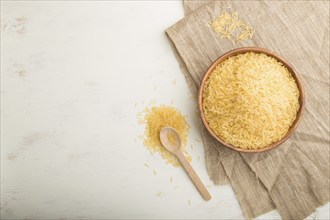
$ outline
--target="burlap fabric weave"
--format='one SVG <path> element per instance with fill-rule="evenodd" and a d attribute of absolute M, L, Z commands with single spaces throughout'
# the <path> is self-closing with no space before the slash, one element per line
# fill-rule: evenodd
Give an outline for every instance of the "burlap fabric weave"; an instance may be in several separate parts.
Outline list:
<path fill-rule="evenodd" d="M 246 218 L 253 218 L 276 208 L 284 219 L 302 219 L 311 214 L 318 207 L 329 202 L 330 180 L 330 143 L 329 94 L 330 90 L 329 75 L 329 1 L 184 1 L 186 17 L 166 30 L 187 70 L 186 78 L 192 82 L 188 85 L 196 91 L 207 68 L 222 54 L 234 48 L 246 46 L 257 46 L 267 48 L 282 56 L 292 64 L 299 74 L 305 90 L 306 100 L 306 106 L 302 121 L 293 136 L 279 147 L 267 152 L 251 154 L 247 153 L 239 153 L 224 147 L 213 139 L 201 125 L 201 130 L 206 153 L 207 168 L 211 179 L 217 184 L 226 183 L 227 178 L 232 186 Z M 240 42 L 235 45 L 230 41 L 220 38 L 208 24 L 216 18 L 223 10 L 230 12 L 237 11 L 240 17 L 256 30 L 252 39 Z"/>

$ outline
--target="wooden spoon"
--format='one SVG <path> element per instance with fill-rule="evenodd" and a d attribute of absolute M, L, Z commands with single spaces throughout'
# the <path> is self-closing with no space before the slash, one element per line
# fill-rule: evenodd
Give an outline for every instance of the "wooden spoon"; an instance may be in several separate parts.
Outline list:
<path fill-rule="evenodd" d="M 175 129 L 169 126 L 166 126 L 161 129 L 160 134 L 160 140 L 162 144 L 167 150 L 175 155 L 179 160 L 187 173 L 196 187 L 199 191 L 203 198 L 207 201 L 211 199 L 211 196 L 198 176 L 184 156 L 181 150 L 181 140 L 179 135 Z M 173 140 L 169 140 L 169 136 L 175 137 L 174 138 Z"/>

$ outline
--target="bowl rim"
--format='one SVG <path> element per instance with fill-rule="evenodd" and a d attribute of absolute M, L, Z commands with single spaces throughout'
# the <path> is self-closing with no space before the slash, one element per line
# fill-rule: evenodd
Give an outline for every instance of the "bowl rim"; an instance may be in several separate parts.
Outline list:
<path fill-rule="evenodd" d="M 271 51 L 267 49 L 259 47 L 241 47 L 229 51 L 225 53 L 215 60 L 210 66 L 205 73 L 201 82 L 198 93 L 198 106 L 201 119 L 203 124 L 211 135 L 219 142 L 226 147 L 239 152 L 252 153 L 262 152 L 270 150 L 278 146 L 284 142 L 293 134 L 301 120 L 304 111 L 305 103 L 305 95 L 302 83 L 298 74 L 291 64 L 282 57 Z M 227 143 L 215 134 L 209 126 L 205 118 L 202 106 L 203 96 L 203 92 L 206 80 L 217 65 L 222 62 L 229 57 L 247 52 L 263 53 L 276 59 L 285 65 L 295 80 L 300 93 L 299 100 L 300 107 L 295 120 L 284 137 L 280 140 L 273 143 L 265 147 L 257 149 L 245 149 L 237 147 Z"/>

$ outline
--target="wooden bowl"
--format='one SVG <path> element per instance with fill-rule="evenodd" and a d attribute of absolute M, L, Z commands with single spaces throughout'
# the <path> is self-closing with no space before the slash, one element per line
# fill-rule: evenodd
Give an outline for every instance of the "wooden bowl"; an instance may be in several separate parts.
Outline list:
<path fill-rule="evenodd" d="M 272 149 L 278 146 L 288 139 L 293 133 L 296 129 L 301 119 L 304 108 L 305 102 L 305 97 L 302 85 L 297 73 L 291 65 L 284 59 L 278 55 L 266 49 L 257 47 L 241 47 L 243 48 L 238 48 L 230 51 L 226 53 L 221 56 L 209 67 L 204 76 L 200 86 L 198 98 L 199 110 L 202 121 L 204 125 L 210 134 L 219 142 L 226 147 L 227 147 L 236 151 L 243 152 L 253 153 L 262 152 Z M 271 144 L 271 145 L 258 149 L 243 149 L 232 145 L 227 143 L 215 134 L 209 126 L 206 120 L 203 112 L 202 103 L 204 86 L 206 81 L 208 77 L 218 64 L 222 62 L 229 57 L 247 52 L 264 53 L 276 59 L 285 65 L 295 80 L 300 93 L 299 100 L 300 108 L 298 112 L 295 120 L 286 135 L 280 140 Z"/>

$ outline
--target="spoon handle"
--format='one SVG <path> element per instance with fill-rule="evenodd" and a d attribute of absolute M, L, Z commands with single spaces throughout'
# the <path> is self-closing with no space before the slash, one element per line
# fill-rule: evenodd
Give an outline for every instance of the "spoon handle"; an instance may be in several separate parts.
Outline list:
<path fill-rule="evenodd" d="M 203 198 L 207 201 L 211 199 L 211 196 L 206 188 L 190 164 L 186 159 L 182 152 L 183 151 L 178 151 L 176 154 L 183 167 L 196 187 L 199 191 Z"/>

